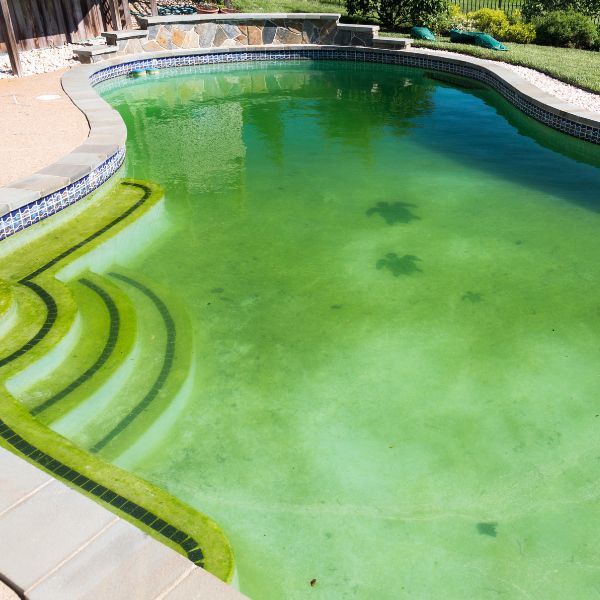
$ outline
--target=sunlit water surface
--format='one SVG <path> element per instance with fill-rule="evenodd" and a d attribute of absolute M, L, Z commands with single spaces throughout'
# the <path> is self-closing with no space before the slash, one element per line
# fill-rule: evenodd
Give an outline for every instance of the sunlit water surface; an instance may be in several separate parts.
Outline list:
<path fill-rule="evenodd" d="M 120 463 L 211 516 L 221 525 L 234 546 L 241 590 L 256 599 L 311 598 L 592 598 L 600 594 L 599 484 L 600 308 L 600 176 L 598 147 L 571 139 L 531 121 L 487 89 L 465 81 L 457 87 L 423 71 L 389 66 L 326 62 L 232 65 L 166 72 L 143 81 L 103 84 L 104 97 L 121 112 L 129 131 L 126 175 L 163 184 L 170 228 L 127 266 L 174 292 L 193 321 L 196 373 L 186 409 L 150 451 Z"/>

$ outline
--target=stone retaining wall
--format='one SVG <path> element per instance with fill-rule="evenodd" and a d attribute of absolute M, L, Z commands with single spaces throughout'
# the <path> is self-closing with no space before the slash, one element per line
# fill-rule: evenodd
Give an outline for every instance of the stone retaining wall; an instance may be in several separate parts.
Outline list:
<path fill-rule="evenodd" d="M 147 39 L 140 44 L 143 51 L 156 51 L 180 48 L 184 49 L 205 48 L 230 48 L 234 47 L 279 44 L 329 44 L 336 43 L 337 25 L 336 19 L 323 20 L 313 19 L 279 19 L 274 18 L 265 20 L 229 19 L 213 19 L 196 23 L 180 23 L 148 24 Z"/>
<path fill-rule="evenodd" d="M 256 14 L 229 14 L 155 17 L 139 18 L 142 29 L 135 31 L 108 32 L 103 34 L 107 41 L 107 45 L 74 51 L 83 63 L 94 63 L 120 56 L 169 50 L 187 50 L 219 48 L 223 49 L 258 46 L 303 45 L 329 45 L 373 47 L 379 31 L 379 26 L 346 24 L 339 23 L 340 14 L 286 13 Z M 404 45 L 410 44 L 408 40 L 404 40 Z"/>

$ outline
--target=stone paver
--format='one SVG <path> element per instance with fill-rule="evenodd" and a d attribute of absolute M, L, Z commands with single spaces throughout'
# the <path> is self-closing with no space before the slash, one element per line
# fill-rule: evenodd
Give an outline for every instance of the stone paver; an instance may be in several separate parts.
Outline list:
<path fill-rule="evenodd" d="M 38 469 L 26 462 L 18 460 L 15 456 L 8 452 L 3 452 L 0 452 L 0 518 L 8 509 L 34 492 L 42 486 L 50 483 L 52 479 L 49 475 Z"/>
<path fill-rule="evenodd" d="M 0 519 L 0 540 L 2 540 L 2 550 L 0 554 L 0 572 L 24 589 L 28 589 L 51 570 L 67 559 L 87 542 L 118 517 L 57 481 L 53 481 L 12 509 L 4 513 Z"/>
<path fill-rule="evenodd" d="M 78 598 L 111 598 L 154 598 L 158 591 L 174 582 L 195 567 L 187 559 L 157 542 L 127 522 L 120 520 L 108 529 L 95 540 L 55 572 L 33 588 L 26 590 L 27 597 L 31 600 L 48 600 L 66 598 L 68 590 L 77 590 Z"/>
<path fill-rule="evenodd" d="M 214 576 L 206 577 L 205 573 L 195 569 L 181 581 L 174 588 L 163 593 L 155 600 L 194 600 L 198 599 L 223 600 L 242 600 L 247 597 L 232 588 L 226 586 Z"/>
<path fill-rule="evenodd" d="M 0 447 L 0 575 L 24 593 L 29 600 L 152 600 L 164 599 L 242 600 L 243 595 L 169 548 L 85 496 L 58 481 L 4 449 Z M 0 581 L 0 600 L 15 600 L 18 596 Z"/>

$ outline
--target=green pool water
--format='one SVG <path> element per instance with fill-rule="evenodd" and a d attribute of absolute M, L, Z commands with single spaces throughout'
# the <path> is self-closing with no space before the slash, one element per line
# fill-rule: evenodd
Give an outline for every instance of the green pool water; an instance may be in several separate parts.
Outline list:
<path fill-rule="evenodd" d="M 598 147 L 571 139 L 528 119 L 489 89 L 466 80 L 445 80 L 427 71 L 369 64 L 304 61 L 199 67 L 161 72 L 158 77 L 103 83 L 98 90 L 122 115 L 128 127 L 126 176 L 163 185 L 166 195 L 155 224 L 127 239 L 94 271 L 106 274 L 117 266 L 149 287 L 167 291 L 174 319 L 185 316 L 190 342 L 187 363 L 175 355 L 181 384 L 154 427 L 134 434 L 110 459 L 209 515 L 222 527 L 234 549 L 240 590 L 255 599 L 593 598 L 600 595 L 599 487 L 600 368 L 600 155 Z M 86 448 L 94 443 L 92 432 L 120 410 L 106 401 L 63 415 L 51 425 Z M 151 365 L 159 323 L 141 312 L 138 356 Z M 115 381 L 99 397 L 117 396 L 124 383 Z M 127 292 L 139 306 L 149 302 L 138 289 Z"/>

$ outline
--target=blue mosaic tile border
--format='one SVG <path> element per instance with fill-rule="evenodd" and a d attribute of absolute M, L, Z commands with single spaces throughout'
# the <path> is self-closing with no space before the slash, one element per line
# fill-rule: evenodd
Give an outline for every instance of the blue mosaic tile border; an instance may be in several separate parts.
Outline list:
<path fill-rule="evenodd" d="M 600 145 L 600 127 L 593 127 L 556 114 L 535 104 L 509 86 L 499 77 L 488 72 L 466 64 L 462 65 L 437 59 L 431 55 L 416 57 L 406 53 L 356 49 L 315 49 L 295 49 L 213 53 L 142 59 L 113 66 L 102 69 L 93 74 L 90 79 L 91 84 L 95 85 L 108 79 L 126 75 L 134 69 L 180 67 L 185 66 L 252 61 L 291 60 L 340 60 L 369 62 L 398 65 L 443 71 L 475 79 L 490 86 L 527 115 L 553 128 L 570 135 Z"/>
<path fill-rule="evenodd" d="M 320 60 L 339 60 L 359 62 L 389 64 L 442 71 L 471 78 L 487 84 L 527 115 L 546 125 L 564 133 L 600 145 L 600 128 L 584 124 L 554 113 L 534 103 L 505 83 L 501 77 L 467 64 L 458 64 L 439 59 L 430 55 L 416 56 L 403 52 L 387 52 L 383 50 L 350 48 L 333 48 L 291 49 L 202 53 L 185 55 L 176 55 L 158 58 L 144 58 L 111 66 L 95 71 L 90 77 L 90 83 L 93 87 L 103 81 L 127 75 L 134 69 L 188 67 L 209 64 L 267 61 Z M 63 209 L 88 195 L 110 178 L 121 166 L 125 157 L 125 147 L 121 149 L 83 178 L 51 194 L 12 211 L 0 217 L 0 241 L 29 226 Z"/>
<path fill-rule="evenodd" d="M 87 175 L 75 182 L 51 194 L 12 211 L 0 217 L 0 241 L 15 233 L 60 211 L 88 195 L 110 178 L 121 166 L 125 157 L 125 148 L 122 148 Z"/>

